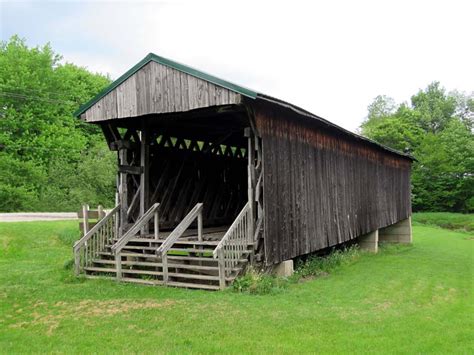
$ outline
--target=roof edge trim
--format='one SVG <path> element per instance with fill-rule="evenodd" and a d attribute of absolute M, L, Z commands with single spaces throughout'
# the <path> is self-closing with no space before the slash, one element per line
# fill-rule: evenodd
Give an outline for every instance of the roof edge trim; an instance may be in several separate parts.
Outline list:
<path fill-rule="evenodd" d="M 148 55 L 117 79 L 87 102 L 79 107 L 72 115 L 76 117 L 79 117 L 101 99 L 115 89 L 144 66 L 152 61 L 172 68 L 198 78 L 227 89 L 252 99 L 256 99 L 258 93 L 252 90 L 235 84 L 199 70 L 157 55 L 153 53 L 149 53 Z"/>

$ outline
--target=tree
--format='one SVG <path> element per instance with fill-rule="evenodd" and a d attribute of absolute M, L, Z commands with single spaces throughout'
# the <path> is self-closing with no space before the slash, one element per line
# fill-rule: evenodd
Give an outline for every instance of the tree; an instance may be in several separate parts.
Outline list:
<path fill-rule="evenodd" d="M 0 197 L 7 196 L 0 205 L 0 210 L 54 210 L 58 208 L 65 210 L 77 210 L 82 202 L 87 202 L 85 186 L 81 194 L 76 186 L 75 194 L 71 194 L 73 182 L 80 179 L 84 171 L 80 169 L 82 159 L 92 147 L 103 150 L 105 146 L 99 127 L 86 125 L 71 115 L 80 105 L 106 86 L 110 82 L 109 78 L 99 74 L 93 74 L 84 69 L 69 63 L 62 63 L 62 58 L 52 50 L 49 44 L 41 47 L 29 48 L 23 39 L 13 36 L 9 41 L 0 43 L 0 147 L 4 147 L 2 153 L 3 169 L 0 179 Z M 97 180 L 98 185 L 104 183 L 110 191 L 110 181 L 114 181 L 114 169 L 108 162 L 112 153 L 104 154 L 95 156 L 97 165 L 104 163 L 104 169 L 97 170 L 109 177 L 106 184 L 102 178 Z M 111 191 L 107 197 L 101 196 L 101 203 L 111 205 L 113 198 Z"/>
<path fill-rule="evenodd" d="M 369 106 L 369 114 L 366 121 L 361 126 L 362 134 L 392 148 L 402 151 L 409 150 L 418 161 L 414 163 L 412 176 L 413 190 L 413 209 L 418 210 L 447 211 L 456 211 L 465 212 L 474 211 L 474 143 L 472 118 L 473 96 L 457 92 L 447 94 L 439 83 L 435 82 L 411 97 L 411 107 L 407 104 L 401 104 L 394 110 L 370 110 L 374 107 L 381 107 L 381 95 L 375 99 L 373 104 Z"/>

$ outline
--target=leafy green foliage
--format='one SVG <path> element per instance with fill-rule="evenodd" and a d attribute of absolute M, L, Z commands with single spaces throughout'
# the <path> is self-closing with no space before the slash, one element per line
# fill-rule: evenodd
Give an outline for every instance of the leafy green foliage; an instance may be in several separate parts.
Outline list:
<path fill-rule="evenodd" d="M 438 82 L 434 82 L 411 98 L 411 106 L 405 103 L 395 107 L 392 99 L 379 95 L 368 108 L 368 117 L 361 127 L 362 134 L 390 147 L 403 151 L 410 151 L 418 161 L 414 163 L 412 176 L 413 190 L 413 210 L 440 211 L 452 211 L 467 212 L 474 211 L 474 138 L 473 134 L 474 106 L 474 96 L 455 92 L 447 94 Z"/>
<path fill-rule="evenodd" d="M 110 82 L 109 78 L 93 73 L 69 63 L 62 64 L 60 55 L 55 54 L 48 44 L 42 47 L 28 48 L 23 40 L 14 35 L 9 41 L 0 43 L 0 207 L 0 211 L 28 211 L 77 210 L 82 203 L 112 205 L 114 174 L 113 154 L 106 147 L 99 127 L 85 124 L 72 116 L 72 112 L 82 103 L 86 101 Z"/>
<path fill-rule="evenodd" d="M 355 244 L 345 249 L 338 249 L 334 250 L 328 255 L 323 257 L 314 255 L 309 257 L 304 260 L 303 259 L 297 260 L 295 274 L 299 277 L 314 277 L 326 275 L 344 265 L 349 265 L 355 261 L 360 257 L 360 250 Z"/>
<path fill-rule="evenodd" d="M 263 272 L 259 272 L 253 268 L 249 268 L 246 273 L 242 276 L 236 279 L 232 285 L 232 290 L 237 292 L 253 294 L 258 295 L 262 295 L 279 292 L 288 286 L 288 280 Z"/>
<path fill-rule="evenodd" d="M 349 265 L 358 259 L 361 255 L 358 246 L 351 246 L 344 249 L 335 249 L 325 256 L 312 255 L 304 259 L 300 258 L 295 261 L 295 274 L 288 278 L 280 277 L 259 271 L 253 268 L 249 268 L 244 275 L 236 279 L 232 285 L 232 290 L 237 292 L 261 295 L 280 292 L 288 287 L 290 283 L 294 283 L 304 280 L 327 275 L 336 270 L 342 266 Z"/>

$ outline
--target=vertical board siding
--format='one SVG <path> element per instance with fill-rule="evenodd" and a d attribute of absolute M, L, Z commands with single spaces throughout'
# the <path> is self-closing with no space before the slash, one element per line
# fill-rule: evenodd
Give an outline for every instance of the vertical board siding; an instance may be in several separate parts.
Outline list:
<path fill-rule="evenodd" d="M 299 119 L 293 120 L 295 114 L 269 105 L 256 106 L 256 124 L 263 141 L 264 163 L 265 254 L 267 264 L 276 263 L 348 241 L 360 235 L 391 224 L 408 217 L 411 213 L 410 190 L 410 176 L 411 164 L 410 160 L 343 136 Z"/>
<path fill-rule="evenodd" d="M 239 104 L 241 100 L 240 94 L 177 70 L 152 61 L 145 65 L 134 74 L 92 106 L 81 116 L 88 122 L 100 121 L 118 118 L 133 117 L 150 114 L 161 113 L 182 112 L 194 109 L 220 105 Z"/>

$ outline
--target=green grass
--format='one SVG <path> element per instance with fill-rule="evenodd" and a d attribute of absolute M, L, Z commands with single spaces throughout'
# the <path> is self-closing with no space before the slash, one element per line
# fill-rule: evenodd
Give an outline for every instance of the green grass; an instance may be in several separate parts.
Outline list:
<path fill-rule="evenodd" d="M 436 226 L 453 230 L 461 231 L 474 232 L 474 214 L 465 214 L 445 212 L 418 212 L 414 213 L 412 218 L 414 224 L 420 224 L 427 225 Z"/>
<path fill-rule="evenodd" d="M 87 353 L 137 352 L 144 353 L 294 353 L 311 352 L 334 353 L 473 353 L 474 307 L 473 277 L 474 235 L 425 226 L 414 226 L 414 245 L 385 247 L 378 255 L 362 254 L 354 263 L 342 264 L 327 275 L 304 282 L 292 284 L 280 292 L 262 296 L 231 292 L 210 292 L 116 283 L 112 281 L 79 279 L 72 277 L 70 235 L 77 222 L 0 223 L 0 352 L 5 354 L 38 352 Z"/>

